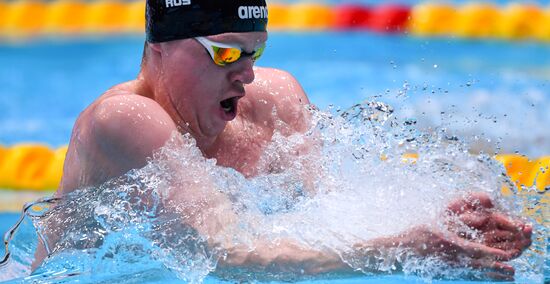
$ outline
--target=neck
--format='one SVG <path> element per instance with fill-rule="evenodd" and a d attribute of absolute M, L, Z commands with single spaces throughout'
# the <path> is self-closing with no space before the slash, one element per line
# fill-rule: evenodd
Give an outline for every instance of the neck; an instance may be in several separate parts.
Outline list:
<path fill-rule="evenodd" d="M 134 82 L 134 93 L 139 95 L 142 96 L 150 98 L 154 100 L 154 93 L 153 89 L 149 83 L 146 76 L 145 77 L 144 73 L 142 69 Z"/>

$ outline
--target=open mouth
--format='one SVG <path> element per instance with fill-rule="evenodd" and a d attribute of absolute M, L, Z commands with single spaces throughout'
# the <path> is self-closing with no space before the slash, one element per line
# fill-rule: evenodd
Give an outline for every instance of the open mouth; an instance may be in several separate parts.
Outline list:
<path fill-rule="evenodd" d="M 239 96 L 235 96 L 224 100 L 220 102 L 220 106 L 224 114 L 225 120 L 229 121 L 230 120 L 234 119 L 236 117 L 238 101 L 240 97 Z"/>
<path fill-rule="evenodd" d="M 221 108 L 222 106 L 223 111 L 229 114 L 234 113 L 236 109 L 236 97 L 232 97 L 224 100 L 220 102 Z"/>

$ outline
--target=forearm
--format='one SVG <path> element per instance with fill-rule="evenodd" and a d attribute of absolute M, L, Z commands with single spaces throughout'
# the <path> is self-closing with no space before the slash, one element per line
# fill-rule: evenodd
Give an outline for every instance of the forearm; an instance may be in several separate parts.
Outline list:
<path fill-rule="evenodd" d="M 218 269 L 223 271 L 230 268 L 242 270 L 260 272 L 267 274 L 288 274 L 296 276 L 305 275 L 311 276 L 328 273 L 345 274 L 364 272 L 375 272 L 388 271 L 388 267 L 398 268 L 397 259 L 391 257 L 392 251 L 403 245 L 404 239 L 400 236 L 394 236 L 374 239 L 367 242 L 358 243 L 347 250 L 338 251 L 326 249 L 324 250 L 307 247 L 292 240 L 282 240 L 275 243 L 264 240 L 256 241 L 253 247 L 242 245 L 225 248 L 225 257 L 218 262 Z"/>
<path fill-rule="evenodd" d="M 274 243 L 264 240 L 258 240 L 252 247 L 241 245 L 235 246 L 225 249 L 226 255 L 218 263 L 218 268 L 222 270 L 230 268 L 241 267 L 245 267 L 249 270 L 260 271 L 264 273 L 288 274 L 301 275 L 314 275 L 331 272 L 334 273 L 350 273 L 354 271 L 348 264 L 343 261 L 339 254 L 328 250 L 321 250 L 309 248 L 296 242 L 289 240 L 282 240 Z"/>

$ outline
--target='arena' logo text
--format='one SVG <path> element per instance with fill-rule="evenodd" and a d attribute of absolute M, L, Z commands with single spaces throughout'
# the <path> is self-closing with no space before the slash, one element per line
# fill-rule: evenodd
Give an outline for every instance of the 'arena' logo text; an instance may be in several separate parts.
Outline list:
<path fill-rule="evenodd" d="M 267 18 L 268 11 L 266 7 L 264 6 L 258 7 L 260 6 L 241 6 L 238 8 L 238 12 L 239 18 L 243 19 L 247 19 L 256 18 L 256 19 L 261 18 Z"/>
<path fill-rule="evenodd" d="M 167 8 L 172 7 L 187 5 L 189 5 L 191 4 L 191 0 L 165 0 L 166 6 Z"/>

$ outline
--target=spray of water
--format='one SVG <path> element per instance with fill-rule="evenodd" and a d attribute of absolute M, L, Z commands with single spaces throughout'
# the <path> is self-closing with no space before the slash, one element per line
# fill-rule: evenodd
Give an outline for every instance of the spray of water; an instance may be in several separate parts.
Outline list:
<path fill-rule="evenodd" d="M 429 279 L 436 277 L 457 278 L 472 275 L 470 270 L 450 266 L 437 257 L 416 257 L 405 249 L 380 250 L 375 256 L 362 258 L 351 253 L 353 245 L 380 237 L 395 235 L 415 225 L 426 225 L 446 232 L 445 203 L 471 192 L 485 192 L 493 198 L 496 208 L 512 215 L 520 214 L 519 200 L 500 197 L 500 187 L 510 184 L 500 167 L 487 155 L 472 156 L 461 142 L 439 130 L 429 133 L 419 132 L 415 120 L 400 120 L 393 116 L 393 108 L 383 103 L 369 102 L 357 105 L 345 111 L 335 110 L 325 111 L 311 110 L 312 124 L 306 133 L 287 136 L 277 130 L 258 163 L 258 175 L 249 179 L 233 169 L 217 166 L 215 160 L 204 158 L 191 136 L 176 134 L 145 166 L 95 188 L 83 188 L 63 197 L 45 210 L 31 215 L 10 246 L 13 256 L 9 265 L 1 269 L 4 279 L 27 276 L 30 272 L 37 245 L 29 246 L 22 245 L 42 238 L 47 245 L 44 254 L 50 255 L 29 279 L 68 281 L 74 277 L 96 281 L 115 281 L 137 277 L 142 281 L 172 275 L 192 283 L 199 282 L 216 269 L 228 245 L 253 247 L 258 238 L 274 243 L 289 239 L 309 249 L 335 252 L 344 261 L 358 271 L 365 273 L 392 273 L 398 270 Z M 223 274 L 233 279 L 246 280 L 263 277 L 286 280 L 303 277 L 300 272 L 284 273 L 264 269 L 264 275 L 250 275 L 251 269 L 242 268 Z M 525 279 L 540 277 L 542 265 L 537 261 L 538 270 L 532 271 L 534 256 L 518 258 L 514 264 Z M 418 159 L 403 159 L 407 153 L 418 153 Z M 215 223 L 207 228 L 205 223 Z M 220 200 L 228 202 L 221 206 Z"/>

